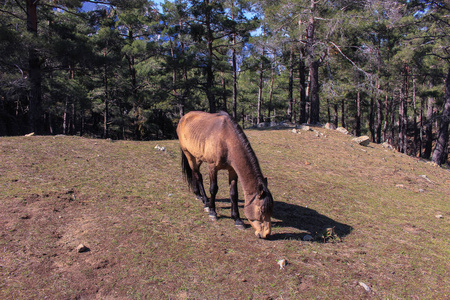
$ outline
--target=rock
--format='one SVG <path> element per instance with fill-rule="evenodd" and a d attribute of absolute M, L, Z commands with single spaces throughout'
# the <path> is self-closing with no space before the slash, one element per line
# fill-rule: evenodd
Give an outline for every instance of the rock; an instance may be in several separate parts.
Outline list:
<path fill-rule="evenodd" d="M 393 150 L 394 149 L 388 142 L 384 142 L 383 144 L 382 142 L 382 147 L 387 148 L 385 149 Z"/>
<path fill-rule="evenodd" d="M 361 137 L 353 138 L 352 141 L 357 143 L 361 145 L 362 146 L 368 146 L 370 143 L 370 138 L 367 136 L 359 136 Z"/>
<path fill-rule="evenodd" d="M 277 263 L 280 267 L 280 269 L 284 269 L 284 267 L 285 267 L 287 263 L 286 259 L 281 259 L 277 261 Z"/>
<path fill-rule="evenodd" d="M 305 131 L 313 131 L 313 130 L 310 126 L 306 125 L 301 125 L 297 128 L 302 130 Z"/>
<path fill-rule="evenodd" d="M 291 130 L 293 133 L 300 133 L 300 130 L 295 128 Z"/>
<path fill-rule="evenodd" d="M 162 147 L 158 145 L 157 146 L 156 144 L 155 149 L 161 151 L 165 151 L 165 147 Z"/>
<path fill-rule="evenodd" d="M 418 176 L 428 181 L 429 182 L 431 182 L 431 180 L 425 175 L 420 175 Z"/>
<path fill-rule="evenodd" d="M 336 130 L 336 125 L 332 123 L 326 123 L 324 126 L 325 129 L 334 130 Z"/>
<path fill-rule="evenodd" d="M 437 219 L 442 219 L 443 217 L 443 215 L 439 214 L 435 216 Z"/>
<path fill-rule="evenodd" d="M 344 134 L 348 134 L 348 131 L 343 127 L 340 127 L 336 128 L 336 131 L 340 132 Z"/>
<path fill-rule="evenodd" d="M 406 187 L 402 184 L 396 184 L 396 186 L 394 187 L 400 188 L 404 188 Z"/>
<path fill-rule="evenodd" d="M 312 241 L 313 239 L 314 238 L 310 235 L 306 235 L 303 237 L 303 241 Z"/>
<path fill-rule="evenodd" d="M 366 284 L 363 282 L 359 282 L 357 283 L 367 291 L 365 292 L 371 292 L 371 288 Z"/>
<path fill-rule="evenodd" d="M 79 244 L 76 249 L 78 253 L 89 252 L 90 250 L 89 248 L 82 244 Z"/>

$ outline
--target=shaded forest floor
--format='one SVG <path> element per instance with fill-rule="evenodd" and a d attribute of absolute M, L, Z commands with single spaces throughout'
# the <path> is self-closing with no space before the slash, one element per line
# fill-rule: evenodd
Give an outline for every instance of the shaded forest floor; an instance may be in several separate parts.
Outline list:
<path fill-rule="evenodd" d="M 400 299 L 448 299 L 450 295 L 450 172 L 423 161 L 371 144 L 365 147 L 352 143 L 350 137 L 334 131 L 318 129 L 323 136 L 310 131 L 296 134 L 286 130 L 245 131 L 259 159 L 275 201 L 273 236 L 271 240 L 256 240 L 252 228 L 242 231 L 235 228 L 231 219 L 226 173 L 220 173 L 218 210 L 219 220 L 212 223 L 181 177 L 178 141 L 135 142 L 98 140 L 64 136 L 44 136 L 0 138 L 0 299 L 171 299 Z M 79 253 L 76 248 L 82 243 L 89 251 Z M 288 263 L 283 269 L 276 263 L 284 258 Z M 335 228 L 332 235 L 323 234 L 327 228 Z M 312 235 L 313 241 L 303 241 L 305 235 Z"/>

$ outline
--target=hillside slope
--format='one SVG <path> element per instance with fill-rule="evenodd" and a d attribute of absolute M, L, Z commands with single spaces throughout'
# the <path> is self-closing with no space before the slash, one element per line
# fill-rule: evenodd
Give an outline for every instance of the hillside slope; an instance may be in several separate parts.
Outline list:
<path fill-rule="evenodd" d="M 303 299 L 318 298 L 327 299 L 396 298 L 444 299 L 450 297 L 450 203 L 450 172 L 419 160 L 373 144 L 366 148 L 353 143 L 350 137 L 334 131 L 319 129 L 322 136 L 310 131 L 297 134 L 284 130 L 250 130 L 246 133 L 257 155 L 275 201 L 273 238 L 269 240 L 256 240 L 251 229 L 243 231 L 235 229 L 231 220 L 226 173 L 220 173 L 218 210 L 219 221 L 212 223 L 181 178 L 180 155 L 177 141 L 142 142 L 97 140 L 74 137 L 22 137 L 0 138 L 0 299 L 40 299 L 46 296 L 53 299 L 216 299 Z M 283 269 L 276 263 L 284 258 L 288 263 Z M 88 251 L 79 253 L 76 248 L 82 243 Z M 303 241 L 305 235 L 311 235 L 313 241 Z"/>

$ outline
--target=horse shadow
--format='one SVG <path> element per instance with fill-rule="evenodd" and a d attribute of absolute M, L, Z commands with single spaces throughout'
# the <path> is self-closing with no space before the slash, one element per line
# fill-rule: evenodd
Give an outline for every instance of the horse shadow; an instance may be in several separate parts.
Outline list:
<path fill-rule="evenodd" d="M 303 232 L 299 233 L 283 233 L 273 234 L 271 237 L 272 240 L 288 239 L 301 240 L 307 235 L 311 235 L 314 239 L 314 241 L 321 241 L 320 236 L 329 228 L 333 228 L 333 234 L 335 237 L 342 238 L 350 234 L 353 228 L 349 225 L 339 222 L 319 213 L 312 209 L 293 204 L 277 201 L 275 201 L 274 206 L 273 218 L 280 220 L 281 221 L 273 221 L 273 227 L 295 228 Z"/>
<path fill-rule="evenodd" d="M 279 201 L 275 201 L 274 204 L 273 219 L 275 219 L 272 224 L 274 228 L 278 227 L 287 228 L 294 228 L 301 231 L 300 233 L 294 232 L 276 233 L 271 235 L 270 240 L 302 240 L 307 235 L 311 235 L 314 241 L 321 242 L 320 236 L 328 228 L 333 228 L 333 233 L 335 237 L 342 238 L 350 234 L 353 228 L 349 225 L 339 222 L 319 213 L 315 210 L 297 205 Z M 216 199 L 220 202 L 229 202 L 229 199 Z M 239 207 L 243 208 L 244 201 L 239 200 Z M 222 209 L 229 209 L 229 207 L 222 207 Z M 226 216 L 220 216 L 226 218 Z"/>

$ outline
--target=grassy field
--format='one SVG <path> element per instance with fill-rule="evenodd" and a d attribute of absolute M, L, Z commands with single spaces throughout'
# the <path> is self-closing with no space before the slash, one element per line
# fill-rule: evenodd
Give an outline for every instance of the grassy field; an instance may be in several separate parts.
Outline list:
<path fill-rule="evenodd" d="M 374 144 L 365 148 L 352 142 L 350 137 L 334 131 L 317 129 L 323 136 L 311 131 L 296 133 L 284 130 L 245 131 L 257 155 L 275 201 L 273 236 L 271 240 L 257 240 L 252 229 L 238 230 L 231 219 L 226 173 L 219 173 L 218 222 L 212 222 L 182 180 L 180 164 L 180 152 L 177 141 L 140 142 L 99 140 L 64 136 L 0 137 L 0 299 L 162 299 L 450 299 L 450 171 Z M 82 243 L 90 250 L 79 254 L 76 248 Z M 283 269 L 276 263 L 284 258 L 288 263 Z M 303 241 L 304 235 L 312 235 L 313 241 Z"/>

